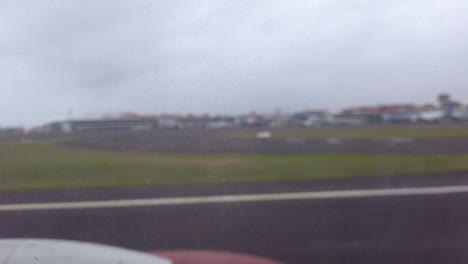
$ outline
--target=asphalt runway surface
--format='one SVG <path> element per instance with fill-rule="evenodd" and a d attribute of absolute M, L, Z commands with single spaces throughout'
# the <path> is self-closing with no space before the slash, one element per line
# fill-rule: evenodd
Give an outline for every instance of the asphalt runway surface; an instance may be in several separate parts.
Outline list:
<path fill-rule="evenodd" d="M 61 143 L 67 146 L 83 148 L 128 151 L 139 151 L 169 153 L 263 153 L 281 154 L 322 153 L 380 153 L 435 154 L 468 153 L 468 138 L 458 137 L 411 138 L 407 137 L 361 138 L 272 138 L 265 139 L 249 138 L 228 138 L 221 136 L 223 132 L 204 130 L 180 130 L 176 131 L 138 132 L 132 133 L 127 132 L 79 134 L 72 138 Z"/>
<path fill-rule="evenodd" d="M 71 239 L 109 244 L 142 250 L 193 249 L 223 250 L 255 254 L 272 258 L 289 263 L 468 263 L 468 193 L 462 193 L 403 196 L 388 196 L 262 201 L 125 207 L 116 208 L 74 209 L 0 212 L 0 237 L 33 237 Z M 45 198 L 39 200 L 40 193 L 31 196 L 19 193 L 2 194 L 2 203 L 9 199 L 8 203 L 18 202 L 61 201 L 59 194 L 55 196 L 48 192 L 43 192 Z M 418 187 L 440 185 L 461 186 L 468 178 L 461 175 L 446 178 L 445 182 L 437 182 L 438 175 L 419 182 L 416 176 L 407 185 Z M 362 182 L 346 188 L 346 182 L 336 183 L 338 189 L 372 189 L 407 186 L 401 180 L 399 185 L 391 184 L 392 179 L 385 179 L 386 184 Z M 319 182 L 314 190 L 312 181 L 303 185 L 290 183 L 286 189 L 292 191 L 321 190 L 332 183 Z M 143 197 L 173 197 L 177 194 L 167 190 L 160 191 L 156 189 L 152 192 L 148 189 Z M 260 193 L 286 193 L 277 185 L 259 185 Z M 200 187 L 189 196 L 205 194 L 226 194 L 217 188 L 204 189 Z M 116 191 L 116 199 L 136 197 L 137 190 L 129 191 Z M 232 193 L 253 193 L 254 187 L 249 191 L 240 191 L 242 186 L 234 185 L 226 188 Z M 85 193 L 90 195 L 89 199 L 99 198 L 99 194 Z M 105 197 L 115 199 L 110 191 Z"/>

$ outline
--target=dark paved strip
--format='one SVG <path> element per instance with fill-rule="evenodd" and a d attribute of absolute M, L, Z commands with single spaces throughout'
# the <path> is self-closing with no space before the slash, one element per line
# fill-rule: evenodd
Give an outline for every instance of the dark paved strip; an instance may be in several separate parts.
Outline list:
<path fill-rule="evenodd" d="M 366 138 L 295 138 L 271 138 L 267 139 L 247 138 L 228 138 L 220 136 L 223 132 L 200 130 L 181 130 L 179 131 L 166 131 L 131 133 L 126 132 L 106 133 L 95 133 L 78 135 L 62 142 L 64 146 L 94 149 L 102 149 L 124 151 L 139 151 L 169 153 L 271 153 L 275 154 L 310 153 L 373 153 L 377 154 L 390 153 L 423 154 L 431 153 L 435 154 L 468 153 L 468 137 L 430 137 L 426 138 L 396 137 Z"/>
<path fill-rule="evenodd" d="M 468 263 L 468 194 L 449 195 L 406 197 L 381 197 L 348 199 L 263 202 L 146 207 L 51 211 L 0 212 L 0 237 L 43 237 L 82 240 L 110 244 L 143 250 L 158 249 L 212 249 L 245 252 L 274 258 L 290 263 L 382 263 Z"/>
<path fill-rule="evenodd" d="M 468 185 L 468 173 L 460 173 L 425 175 L 388 176 L 358 177 L 339 179 L 324 179 L 296 182 L 229 184 L 199 185 L 146 187 L 118 189 L 87 189 L 40 191 L 20 191 L 0 192 L 0 204 L 17 203 L 48 202 L 85 201 L 123 199 L 168 197 L 177 197 L 219 195 L 246 194 L 297 192 L 335 190 L 388 188 L 415 187 L 440 186 Z"/>

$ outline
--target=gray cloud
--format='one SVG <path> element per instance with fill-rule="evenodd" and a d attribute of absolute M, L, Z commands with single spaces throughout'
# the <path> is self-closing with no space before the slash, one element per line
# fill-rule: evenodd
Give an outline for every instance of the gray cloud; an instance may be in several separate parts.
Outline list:
<path fill-rule="evenodd" d="M 468 76 L 464 72 L 468 65 L 466 50 L 468 35 L 466 31 L 468 4 L 458 0 L 438 1 L 377 1 L 365 0 L 343 1 L 137 1 L 71 1 L 3 1 L 0 5 L 0 64 L 0 125 L 35 125 L 51 120 L 66 118 L 72 108 L 74 117 L 81 117 L 89 113 L 97 115 L 110 112 L 136 111 L 149 113 L 160 112 L 194 112 L 235 113 L 253 110 L 270 111 L 279 108 L 289 111 L 310 107 L 327 107 L 333 109 L 349 105 L 360 104 L 433 101 L 437 92 L 446 91 L 461 99 L 468 99 Z"/>

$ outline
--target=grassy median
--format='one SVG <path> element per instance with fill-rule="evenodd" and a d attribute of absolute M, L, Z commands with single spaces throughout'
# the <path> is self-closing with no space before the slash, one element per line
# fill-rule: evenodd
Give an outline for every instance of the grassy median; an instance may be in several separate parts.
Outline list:
<path fill-rule="evenodd" d="M 0 190 L 58 189 L 73 188 L 122 187 L 168 184 L 204 184 L 244 182 L 294 181 L 322 178 L 362 176 L 404 175 L 456 171 L 468 171 L 468 155 L 410 155 L 388 154 L 377 155 L 367 154 L 314 154 L 292 155 L 228 154 L 165 154 L 99 151 L 66 148 L 53 141 L 17 141 L 13 142 L 0 142 Z"/>

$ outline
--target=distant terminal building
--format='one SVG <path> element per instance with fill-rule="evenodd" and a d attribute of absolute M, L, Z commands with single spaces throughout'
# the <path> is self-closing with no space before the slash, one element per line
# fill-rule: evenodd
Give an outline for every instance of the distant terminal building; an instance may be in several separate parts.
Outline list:
<path fill-rule="evenodd" d="M 144 119 L 113 119 L 111 120 L 76 120 L 56 122 L 51 123 L 43 126 L 34 130 L 36 131 L 34 132 L 57 134 L 79 133 L 94 132 L 101 132 L 138 131 L 146 131 L 159 128 L 158 120 Z"/>
<path fill-rule="evenodd" d="M 385 104 L 387 105 L 368 106 L 364 106 L 349 108 L 342 110 L 342 112 L 334 117 L 335 123 L 352 124 L 379 123 L 398 123 L 413 122 L 413 117 L 412 115 L 416 112 L 417 108 L 415 105 L 409 104 Z"/>
<path fill-rule="evenodd" d="M 301 126 L 308 127 L 321 126 L 329 124 L 333 121 L 333 117 L 332 116 L 328 111 L 324 110 L 307 110 L 305 111 L 299 112 L 292 115 L 289 119 L 289 124 L 293 126 Z"/>
<path fill-rule="evenodd" d="M 341 114 L 336 114 L 334 115 L 332 120 L 332 124 L 339 125 L 354 125 L 375 124 L 381 123 L 383 122 L 382 117 L 380 114 L 368 113 L 339 113 Z"/>
<path fill-rule="evenodd" d="M 416 106 L 412 104 L 385 104 L 387 105 L 368 106 L 364 106 L 348 108 L 342 110 L 341 114 L 373 114 L 394 113 L 401 113 L 414 111 L 416 108 Z"/>
<path fill-rule="evenodd" d="M 50 123 L 32 130 L 33 133 L 46 134 L 68 134 L 72 133 L 113 132 L 129 132 L 148 131 L 162 129 L 214 129 L 232 127 L 235 125 L 235 118 L 227 116 L 217 116 L 213 117 L 203 116 L 198 117 L 193 115 L 185 117 L 162 115 L 161 116 L 148 118 L 131 118 L 109 119 L 83 120 L 73 120 L 61 121 Z"/>
<path fill-rule="evenodd" d="M 437 98 L 438 105 L 430 104 L 417 105 L 409 104 L 395 104 L 371 106 L 365 106 L 349 108 L 345 109 L 339 114 L 334 117 L 336 123 L 362 124 L 363 123 L 376 123 L 380 122 L 385 123 L 430 123 L 445 122 L 464 121 L 468 120 L 468 109 L 460 103 L 453 101 L 448 94 L 440 94 Z"/>
<path fill-rule="evenodd" d="M 250 113 L 245 115 L 241 115 L 235 118 L 234 119 L 234 125 L 240 127 L 264 127 L 269 126 L 271 122 L 271 118 L 269 118 L 263 115 L 254 112 L 250 112 Z"/>
<path fill-rule="evenodd" d="M 17 138 L 23 136 L 25 133 L 24 129 L 21 127 L 4 127 L 0 128 L 0 138 L 2 139 L 13 138 Z"/>

